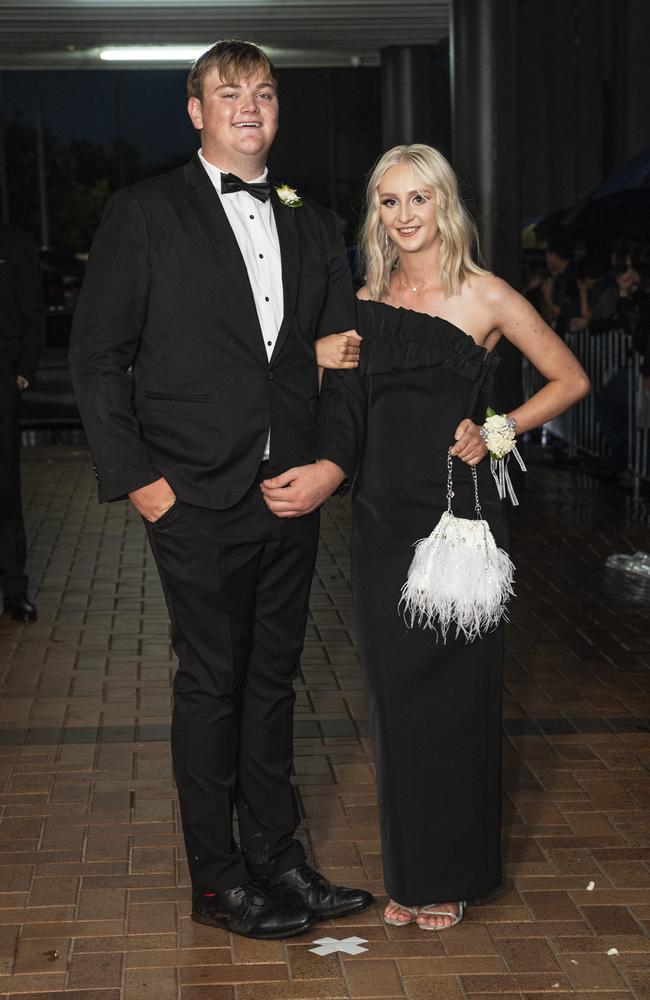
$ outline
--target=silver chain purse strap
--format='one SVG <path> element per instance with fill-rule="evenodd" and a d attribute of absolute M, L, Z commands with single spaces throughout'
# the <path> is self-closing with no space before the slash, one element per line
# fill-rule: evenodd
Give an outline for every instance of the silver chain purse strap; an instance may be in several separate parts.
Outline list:
<path fill-rule="evenodd" d="M 450 452 L 447 452 L 447 514 L 453 515 L 452 504 L 452 500 L 455 495 L 453 488 L 453 458 Z M 477 470 L 475 466 L 471 466 L 471 472 L 473 481 L 474 495 L 474 507 L 477 520 L 483 520 L 481 507 L 479 498 Z"/>

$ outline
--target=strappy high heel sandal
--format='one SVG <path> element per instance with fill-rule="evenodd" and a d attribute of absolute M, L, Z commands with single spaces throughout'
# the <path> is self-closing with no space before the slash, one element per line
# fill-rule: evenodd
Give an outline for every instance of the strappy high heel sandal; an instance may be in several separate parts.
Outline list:
<path fill-rule="evenodd" d="M 415 906 L 408 906 L 399 903 L 393 899 L 389 899 L 384 910 L 383 917 L 384 922 L 392 926 L 402 927 L 411 924 L 415 921 L 419 911 L 419 908 Z M 406 912 L 410 915 L 410 919 L 406 920 L 400 920 L 396 918 L 387 916 L 385 910 L 390 904 Z"/>
<path fill-rule="evenodd" d="M 424 931 L 438 931 L 447 930 L 460 923 L 463 918 L 466 904 L 466 901 L 458 901 L 458 914 L 449 911 L 438 909 L 439 904 L 431 904 L 419 907 L 417 915 L 451 917 L 452 923 L 446 926 L 440 926 L 418 923 L 418 927 Z"/>

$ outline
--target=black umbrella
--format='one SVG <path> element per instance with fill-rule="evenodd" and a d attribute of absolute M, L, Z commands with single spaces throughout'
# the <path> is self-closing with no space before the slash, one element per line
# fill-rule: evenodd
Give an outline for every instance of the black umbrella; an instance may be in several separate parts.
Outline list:
<path fill-rule="evenodd" d="M 565 208 L 555 210 L 547 215 L 534 224 L 534 232 L 538 240 L 551 240 L 557 235 L 558 231 L 562 226 L 562 221 L 568 210 Z"/>
<path fill-rule="evenodd" d="M 564 214 L 560 224 L 567 233 L 577 235 L 603 233 L 613 238 L 622 237 L 650 240 L 650 188 L 645 187 L 634 190 L 623 190 L 585 201 Z"/>
<path fill-rule="evenodd" d="M 554 211 L 539 221 L 534 228 L 539 239 L 568 238 L 593 234 L 604 234 L 611 238 L 622 237 L 650 240 L 650 147 L 628 161 L 622 169 L 613 175 L 602 185 L 571 208 Z"/>

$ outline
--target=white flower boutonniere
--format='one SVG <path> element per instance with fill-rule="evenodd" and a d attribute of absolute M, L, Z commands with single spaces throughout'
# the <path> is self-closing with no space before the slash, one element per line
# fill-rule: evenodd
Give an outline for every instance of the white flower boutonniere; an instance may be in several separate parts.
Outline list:
<path fill-rule="evenodd" d="M 294 208 L 301 207 L 303 203 L 302 199 L 295 189 L 286 184 L 282 184 L 281 186 L 275 188 L 277 194 L 281 202 L 288 207 Z"/>
<path fill-rule="evenodd" d="M 517 450 L 515 430 L 516 424 L 514 419 L 503 414 L 498 414 L 489 406 L 486 412 L 486 419 L 480 433 L 486 445 L 490 455 L 490 468 L 496 484 L 499 498 L 504 499 L 507 493 L 514 507 L 518 505 L 507 467 L 510 453 L 513 454 L 522 471 L 526 471 L 526 467 Z"/>

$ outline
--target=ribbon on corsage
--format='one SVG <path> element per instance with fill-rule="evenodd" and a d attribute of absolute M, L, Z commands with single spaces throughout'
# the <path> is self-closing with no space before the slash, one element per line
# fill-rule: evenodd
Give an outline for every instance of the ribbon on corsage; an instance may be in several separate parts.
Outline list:
<path fill-rule="evenodd" d="M 490 469 L 496 484 L 498 495 L 501 500 L 505 499 L 506 495 L 510 498 L 513 506 L 518 506 L 519 502 L 513 488 L 508 469 L 509 458 L 512 453 L 522 471 L 527 471 L 523 460 L 516 447 L 515 420 L 505 414 L 498 414 L 489 406 L 486 412 L 486 419 L 479 433 L 485 442 L 490 455 Z"/>

